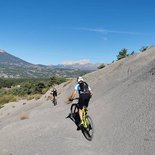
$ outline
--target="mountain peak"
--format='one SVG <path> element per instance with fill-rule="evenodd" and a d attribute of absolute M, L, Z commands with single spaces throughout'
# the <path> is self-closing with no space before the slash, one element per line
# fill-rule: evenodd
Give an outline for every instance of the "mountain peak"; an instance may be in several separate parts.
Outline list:
<path fill-rule="evenodd" d="M 4 50 L 0 49 L 0 53 L 6 53 Z"/>
<path fill-rule="evenodd" d="M 65 61 L 61 64 L 64 65 L 73 65 L 77 64 L 82 65 L 89 64 L 90 62 L 91 61 L 87 59 L 83 59 L 81 60 L 73 61 L 69 60 L 71 61 Z"/>

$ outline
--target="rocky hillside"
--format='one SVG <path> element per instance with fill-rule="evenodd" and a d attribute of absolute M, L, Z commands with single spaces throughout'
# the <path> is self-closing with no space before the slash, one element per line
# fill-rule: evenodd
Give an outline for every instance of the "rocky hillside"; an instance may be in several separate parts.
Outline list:
<path fill-rule="evenodd" d="M 64 83 L 57 87 L 59 93 L 58 98 L 58 105 L 54 106 L 48 98 L 50 91 L 38 101 L 18 101 L 20 102 L 6 104 L 4 108 L 0 109 L 0 154 L 3 155 L 13 154 L 18 155 L 52 155 L 50 154 L 59 155 L 108 155 L 155 155 L 155 83 L 155 47 L 152 47 L 143 52 L 131 56 L 107 66 L 103 69 L 88 74 L 83 77 L 90 85 L 94 93 L 93 97 L 90 102 L 88 114 L 93 118 L 95 131 L 94 136 L 92 141 L 87 141 L 81 132 L 76 130 L 76 125 L 71 120 L 66 118 L 70 111 L 70 105 L 66 105 L 67 99 L 73 88 L 76 81 L 74 80 L 69 83 Z M 25 115 L 25 119 L 21 119 L 23 115 Z"/>

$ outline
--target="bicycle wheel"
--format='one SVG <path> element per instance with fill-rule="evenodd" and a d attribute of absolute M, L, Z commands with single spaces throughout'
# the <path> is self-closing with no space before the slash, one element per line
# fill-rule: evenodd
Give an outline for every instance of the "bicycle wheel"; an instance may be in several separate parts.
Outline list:
<path fill-rule="evenodd" d="M 76 104 L 72 104 L 70 109 L 71 113 L 69 114 L 71 114 L 71 118 L 77 126 L 77 128 L 80 122 L 80 119 L 78 111 L 78 105 Z"/>
<path fill-rule="evenodd" d="M 78 105 L 76 104 L 72 104 L 70 110 L 72 115 L 76 114 L 78 111 Z"/>
<path fill-rule="evenodd" d="M 55 98 L 54 102 L 54 106 L 57 105 L 57 100 Z"/>
<path fill-rule="evenodd" d="M 82 131 L 82 132 L 86 139 L 90 141 L 92 140 L 94 131 L 93 122 L 90 116 L 88 115 L 87 114 L 86 119 L 87 126 L 85 129 L 83 126 Z"/>
<path fill-rule="evenodd" d="M 52 102 L 53 102 L 54 106 L 57 105 L 57 99 L 55 97 Z"/>

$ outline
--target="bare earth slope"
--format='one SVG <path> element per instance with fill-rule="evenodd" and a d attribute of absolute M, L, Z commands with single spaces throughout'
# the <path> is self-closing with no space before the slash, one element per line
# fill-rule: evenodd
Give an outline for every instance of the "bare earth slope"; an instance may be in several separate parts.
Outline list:
<path fill-rule="evenodd" d="M 89 111 L 94 123 L 95 129 L 94 137 L 92 141 L 87 141 L 84 137 L 81 132 L 76 130 L 75 124 L 69 119 L 64 118 L 69 114 L 70 105 L 65 103 L 70 92 L 72 91 L 75 81 L 69 83 L 61 84 L 58 88 L 59 93 L 57 106 L 53 106 L 50 100 L 46 100 L 49 92 L 38 101 L 22 101 L 15 103 L 6 104 L 4 108 L 0 109 L 0 155 L 69 155 L 117 155 L 155 155 L 155 47 L 153 47 L 144 52 L 128 57 L 110 65 L 98 71 L 86 75 L 84 78 L 90 85 L 94 93 L 94 95 L 90 102 Z M 27 119 L 21 120 L 21 115 L 25 115 Z"/>

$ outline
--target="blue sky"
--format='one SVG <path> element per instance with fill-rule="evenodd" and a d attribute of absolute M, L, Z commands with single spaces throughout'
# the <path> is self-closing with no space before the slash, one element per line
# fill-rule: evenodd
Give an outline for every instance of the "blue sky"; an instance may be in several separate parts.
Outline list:
<path fill-rule="evenodd" d="M 22 59 L 35 64 L 43 64 L 47 65 L 52 64 L 57 64 L 70 61 L 78 61 L 84 59 L 93 63 L 102 62 L 109 63 L 116 59 L 116 56 L 122 48 L 126 48 L 130 54 L 132 51 L 139 52 L 140 47 L 155 45 L 155 0 L 0 0 L 0 48 Z"/>

